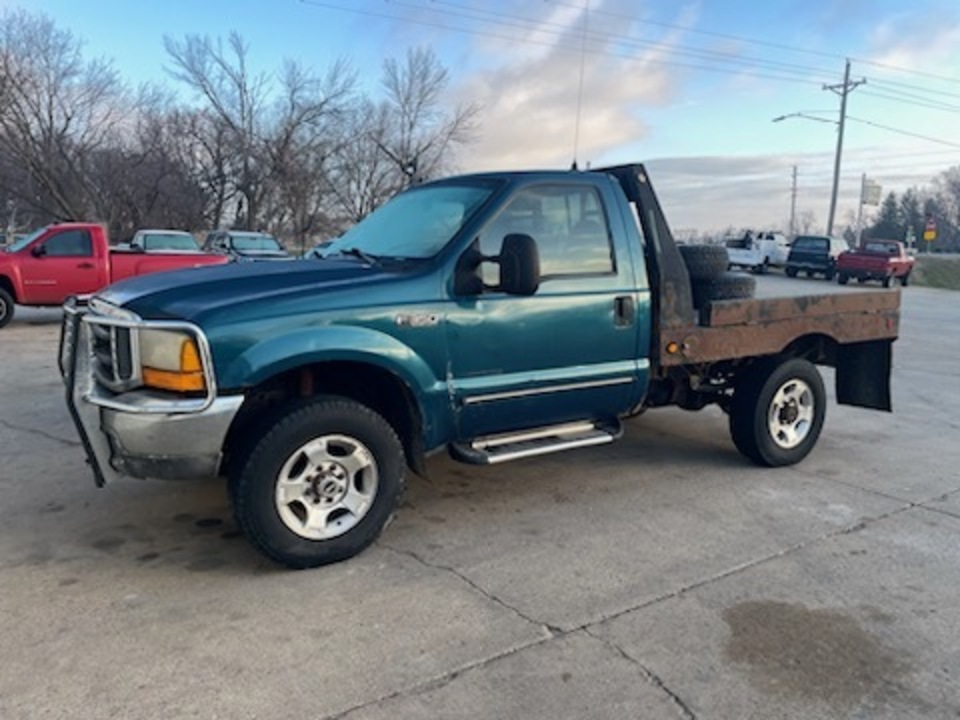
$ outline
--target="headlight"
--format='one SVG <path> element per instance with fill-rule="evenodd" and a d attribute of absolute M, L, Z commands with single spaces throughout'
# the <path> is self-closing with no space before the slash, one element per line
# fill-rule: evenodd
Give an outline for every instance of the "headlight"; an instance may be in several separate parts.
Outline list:
<path fill-rule="evenodd" d="M 195 338 L 189 334 L 181 331 L 145 329 L 139 331 L 139 344 L 142 379 L 145 386 L 166 390 L 181 392 L 205 391 L 206 385 L 200 354 Z"/>

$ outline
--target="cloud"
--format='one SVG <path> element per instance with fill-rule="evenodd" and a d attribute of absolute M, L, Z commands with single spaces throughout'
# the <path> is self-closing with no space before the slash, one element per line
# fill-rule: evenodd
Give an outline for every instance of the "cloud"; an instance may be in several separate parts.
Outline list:
<path fill-rule="evenodd" d="M 587 40 L 583 45 L 584 11 L 568 5 L 557 5 L 547 18 L 518 33 L 516 40 L 482 38 L 479 45 L 487 59 L 482 69 L 465 77 L 456 89 L 457 100 L 481 104 L 481 136 L 460 158 L 461 167 L 471 170 L 498 168 L 560 167 L 568 165 L 573 157 L 575 137 L 579 135 L 579 158 L 582 165 L 616 147 L 644 138 L 648 130 L 641 113 L 643 106 L 664 105 L 672 98 L 671 79 L 663 65 L 655 63 L 665 49 L 678 41 L 681 33 L 673 30 L 646 44 L 623 44 L 623 35 L 630 33 L 623 16 L 612 11 L 613 4 L 592 3 L 588 21 Z M 577 110 L 581 68 L 583 73 L 581 123 L 577 134 Z"/>

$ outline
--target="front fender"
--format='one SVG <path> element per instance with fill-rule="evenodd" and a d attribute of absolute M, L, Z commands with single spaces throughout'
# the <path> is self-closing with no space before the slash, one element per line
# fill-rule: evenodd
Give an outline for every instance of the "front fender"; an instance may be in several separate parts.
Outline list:
<path fill-rule="evenodd" d="M 322 362 L 345 361 L 366 363 L 380 367 L 398 376 L 415 392 L 429 393 L 446 390 L 444 378 L 438 378 L 425 361 L 413 349 L 387 334 L 367 328 L 333 325 L 329 326 L 305 328 L 265 340 L 252 346 L 234 359 L 225 368 L 218 368 L 218 384 L 223 388 L 254 387 L 269 378 L 294 368 Z"/>

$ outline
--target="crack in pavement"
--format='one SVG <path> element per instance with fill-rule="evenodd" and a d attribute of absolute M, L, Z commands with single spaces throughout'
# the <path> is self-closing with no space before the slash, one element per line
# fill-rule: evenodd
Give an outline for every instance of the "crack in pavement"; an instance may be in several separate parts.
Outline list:
<path fill-rule="evenodd" d="M 653 671 L 614 642 L 597 635 L 590 630 L 595 627 L 637 611 L 643 610 L 774 560 L 785 557 L 822 542 L 858 532 L 874 524 L 915 508 L 927 509 L 919 502 L 901 501 L 906 505 L 873 517 L 862 518 L 856 523 L 814 537 L 765 556 L 744 562 L 715 574 L 692 582 L 643 602 L 605 615 L 566 629 L 554 626 L 531 617 L 487 590 L 463 572 L 447 565 L 430 562 L 414 551 L 400 549 L 381 543 L 377 545 L 395 554 L 411 558 L 426 567 L 452 574 L 482 596 L 507 610 L 528 623 L 539 626 L 545 633 L 541 638 L 478 661 L 473 662 L 410 687 L 397 690 L 382 697 L 368 701 L 331 716 L 327 716 L 322 720 L 340 720 L 359 710 L 406 695 L 413 695 L 443 687 L 467 672 L 490 665 L 517 652 L 581 631 L 611 648 L 639 669 L 646 681 L 666 694 L 681 712 L 685 720 L 696 720 L 696 716 L 685 702 L 660 679 Z M 952 491 L 944 495 L 924 502 L 940 499 L 959 491 Z"/>
<path fill-rule="evenodd" d="M 445 672 L 409 687 L 399 689 L 374 699 L 361 703 L 335 714 L 322 716 L 319 720 L 341 720 L 364 709 L 408 695 L 418 695 L 425 692 L 441 689 L 463 675 L 482 668 L 527 649 L 543 644 L 553 639 L 553 636 L 546 636 L 479 660 L 466 663 L 451 671 Z"/>
<path fill-rule="evenodd" d="M 69 447 L 82 447 L 81 441 L 76 440 L 71 440 L 54 435 L 43 430 L 24 426 L 20 426 L 5 420 L 0 420 L 0 425 L 10 430 L 31 434 L 35 434 L 50 440 Z"/>
<path fill-rule="evenodd" d="M 528 623 L 539 626 L 545 631 L 547 640 L 556 635 L 558 629 L 530 617 L 492 593 L 488 591 L 466 575 L 455 568 L 450 566 L 428 561 L 417 553 L 411 550 L 401 549 L 382 543 L 377 543 L 381 547 L 396 554 L 409 557 L 428 568 L 447 572 L 458 578 L 489 600 L 509 611 Z"/>
<path fill-rule="evenodd" d="M 631 655 L 627 651 L 614 641 L 594 634 L 589 628 L 584 628 L 583 632 L 589 636 L 597 640 L 607 647 L 614 651 L 624 659 L 636 667 L 645 681 L 668 696 L 670 700 L 679 710 L 685 720 L 697 720 L 696 715 L 677 693 L 670 689 L 662 679 L 639 660 Z"/>

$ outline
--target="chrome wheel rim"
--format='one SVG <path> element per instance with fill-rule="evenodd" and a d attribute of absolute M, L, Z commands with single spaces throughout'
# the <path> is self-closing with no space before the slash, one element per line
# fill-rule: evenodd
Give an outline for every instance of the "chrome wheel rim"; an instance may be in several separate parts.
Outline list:
<path fill-rule="evenodd" d="M 813 390 L 804 380 L 792 379 L 782 384 L 774 395 L 769 407 L 768 418 L 768 427 L 771 438 L 781 449 L 792 449 L 801 444 L 808 436 L 812 428 L 815 410 L 815 400 Z"/>
<path fill-rule="evenodd" d="M 327 540 L 343 535 L 355 527 L 369 511 L 375 499 L 379 482 L 377 464 L 371 451 L 358 439 L 344 435 L 327 435 L 310 440 L 291 454 L 281 468 L 276 481 L 275 504 L 279 517 L 286 527 L 300 537 L 311 540 Z"/>

